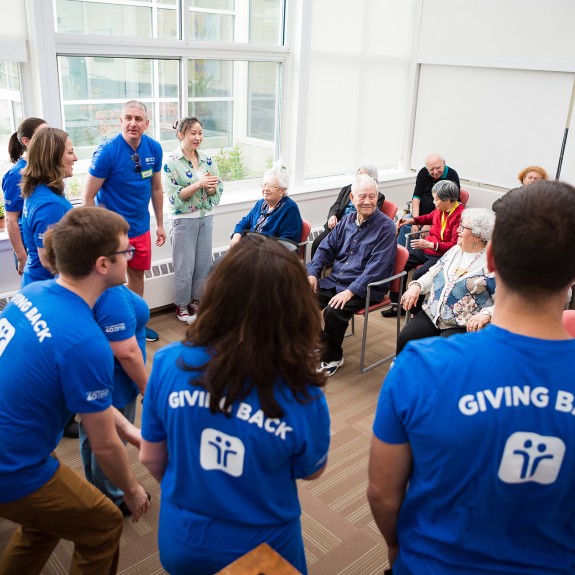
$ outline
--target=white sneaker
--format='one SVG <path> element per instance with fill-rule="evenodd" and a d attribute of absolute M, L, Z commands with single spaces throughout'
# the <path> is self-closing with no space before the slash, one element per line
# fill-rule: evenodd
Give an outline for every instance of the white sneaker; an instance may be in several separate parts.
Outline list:
<path fill-rule="evenodd" d="M 328 377 L 332 376 L 336 372 L 339 367 L 343 366 L 344 362 L 343 356 L 342 359 L 338 361 L 325 362 L 321 362 L 320 366 L 317 370 L 317 372 L 322 372 Z"/>
<path fill-rule="evenodd" d="M 197 314 L 192 314 L 194 315 L 188 315 L 188 316 L 187 320 L 186 320 L 188 324 L 190 324 L 196 321 L 197 317 Z"/>
<path fill-rule="evenodd" d="M 176 306 L 176 312 L 177 318 L 181 321 L 189 323 L 189 316 L 190 318 L 189 312 L 187 307 L 181 306 Z"/>

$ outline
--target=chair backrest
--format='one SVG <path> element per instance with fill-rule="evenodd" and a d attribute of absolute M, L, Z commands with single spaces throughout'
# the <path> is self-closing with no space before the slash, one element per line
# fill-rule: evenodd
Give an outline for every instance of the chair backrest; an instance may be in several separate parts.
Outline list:
<path fill-rule="evenodd" d="M 305 263 L 306 257 L 306 253 L 307 243 L 311 230 L 311 224 L 306 220 L 302 218 L 302 232 L 300 240 L 300 247 L 298 253 L 299 258 Z"/>
<path fill-rule="evenodd" d="M 469 199 L 469 192 L 463 189 L 460 189 L 460 200 L 463 206 L 467 206 L 466 205 Z"/>
<path fill-rule="evenodd" d="M 404 269 L 406 264 L 409 257 L 409 251 L 403 246 L 397 244 L 396 259 L 393 274 L 394 275 L 401 273 Z M 390 285 L 390 291 L 395 292 L 399 292 L 400 282 L 403 281 L 403 276 L 392 281 Z"/>
<path fill-rule="evenodd" d="M 568 309 L 563 311 L 562 320 L 563 325 L 565 329 L 569 332 L 572 337 L 575 337 L 575 310 Z"/>
<path fill-rule="evenodd" d="M 393 220 L 394 219 L 396 215 L 398 210 L 398 206 L 394 202 L 387 200 L 385 200 L 381 206 L 380 210 L 383 213 Z"/>
<path fill-rule="evenodd" d="M 304 219 L 302 219 L 302 232 L 300 242 L 305 242 L 309 239 L 308 238 L 311 231 L 311 223 Z"/>

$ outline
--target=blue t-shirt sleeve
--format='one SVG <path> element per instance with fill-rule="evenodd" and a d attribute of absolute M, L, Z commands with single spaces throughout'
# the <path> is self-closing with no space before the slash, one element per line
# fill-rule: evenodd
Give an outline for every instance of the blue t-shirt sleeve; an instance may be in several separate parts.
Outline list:
<path fill-rule="evenodd" d="M 69 410 L 76 413 L 93 413 L 103 411 L 112 405 L 113 373 L 114 368 L 112 351 L 105 339 L 91 337 L 69 348 L 66 353 L 62 355 L 60 370 L 63 391 Z"/>
<path fill-rule="evenodd" d="M 321 395 L 317 399 L 302 405 L 302 410 L 305 417 L 305 422 L 302 436 L 303 440 L 298 453 L 293 457 L 292 464 L 292 474 L 294 479 L 305 478 L 319 470 L 326 464 L 330 441 L 330 418 L 327 403 L 323 392 L 318 390 Z"/>
<path fill-rule="evenodd" d="M 23 212 L 23 199 L 21 195 L 21 190 L 20 186 L 21 178 L 21 169 L 18 164 L 5 174 L 2 180 L 2 189 L 4 196 L 5 210 L 8 212 Z"/>
<path fill-rule="evenodd" d="M 159 442 L 164 441 L 167 437 L 166 429 L 158 411 L 159 402 L 158 393 L 162 383 L 158 379 L 158 374 L 162 372 L 161 363 L 161 359 L 156 355 L 151 373 L 148 381 L 142 415 L 141 430 L 142 437 L 147 441 L 152 442 Z"/>
<path fill-rule="evenodd" d="M 32 230 L 35 245 L 39 248 L 44 248 L 44 234 L 50 226 L 60 221 L 67 212 L 68 210 L 64 204 L 59 202 L 51 202 L 39 206 L 35 211 L 34 219 L 30 226 Z"/>
<path fill-rule="evenodd" d="M 100 145 L 94 153 L 92 159 L 89 169 L 90 174 L 95 177 L 105 179 L 110 175 L 112 167 L 111 157 L 109 150 L 109 146 Z"/>
<path fill-rule="evenodd" d="M 128 302 L 121 286 L 108 289 L 103 293 L 97 301 L 94 307 L 94 316 L 98 324 L 104 333 L 109 342 L 113 342 L 124 341 L 135 336 L 137 323 L 134 307 Z"/>
<path fill-rule="evenodd" d="M 163 158 L 163 151 L 161 146 L 158 142 L 154 142 L 155 150 L 154 156 L 155 158 L 154 166 L 153 170 L 154 172 L 158 172 L 162 170 Z"/>

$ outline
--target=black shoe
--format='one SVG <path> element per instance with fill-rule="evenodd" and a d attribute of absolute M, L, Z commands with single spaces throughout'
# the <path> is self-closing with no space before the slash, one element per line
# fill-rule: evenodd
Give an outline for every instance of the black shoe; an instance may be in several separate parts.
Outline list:
<path fill-rule="evenodd" d="M 383 311 L 382 310 L 381 315 L 386 318 L 392 318 L 397 317 L 397 306 L 393 306 Z M 401 316 L 405 316 L 407 312 L 402 307 L 401 310 Z"/>
<path fill-rule="evenodd" d="M 63 436 L 69 438 L 75 438 L 75 439 L 79 438 L 79 428 L 78 423 L 74 420 L 72 420 L 64 429 Z"/>
<path fill-rule="evenodd" d="M 131 511 L 125 502 L 126 501 L 122 501 L 118 506 L 124 517 L 128 517 L 132 515 Z M 148 500 L 149 501 L 151 501 L 151 494 L 148 492 L 146 492 Z"/>

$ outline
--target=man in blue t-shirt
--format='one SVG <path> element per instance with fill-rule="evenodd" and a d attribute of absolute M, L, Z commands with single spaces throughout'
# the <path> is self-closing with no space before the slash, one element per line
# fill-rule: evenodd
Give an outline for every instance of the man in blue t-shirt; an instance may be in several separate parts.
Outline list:
<path fill-rule="evenodd" d="M 130 243 L 136 250 L 128 265 L 128 288 L 143 297 L 145 271 L 151 269 L 152 253 L 150 227 L 149 204 L 151 200 L 156 222 L 156 246 L 163 246 L 166 236 L 163 225 L 163 195 L 161 179 L 162 158 L 163 154 L 161 144 L 143 133 L 150 126 L 146 107 L 141 101 L 131 100 L 124 104 L 120 118 L 121 132 L 98 147 L 93 156 L 84 188 L 83 200 L 86 205 L 96 205 L 105 207 L 122 215 L 130 225 L 129 235 Z M 158 335 L 147 327 L 146 340 L 151 341 L 158 340 Z"/>
<path fill-rule="evenodd" d="M 384 382 L 377 407 L 370 458 L 368 496 L 376 522 L 385 539 L 394 575 L 439 573 L 443 575 L 544 574 L 566 575 L 575 573 L 575 500 L 572 493 L 575 474 L 575 388 L 572 372 L 575 342 L 562 325 L 562 312 L 567 293 L 575 277 L 575 259 L 564 256 L 575 252 L 575 188 L 560 182 L 539 182 L 517 193 L 513 192 L 497 215 L 493 237 L 487 249 L 488 268 L 496 274 L 497 300 L 491 326 L 479 332 L 458 335 L 441 341 L 435 338 L 408 343 Z"/>
<path fill-rule="evenodd" d="M 54 452 L 62 436 L 63 429 L 73 413 L 79 413 L 95 454 L 107 475 L 124 490 L 125 501 L 136 521 L 149 506 L 146 492 L 134 477 L 119 435 L 134 444 L 139 445 L 139 431 L 111 407 L 113 358 L 109 344 L 93 317 L 92 308 L 102 291 L 125 281 L 128 255 L 132 253 L 127 236 L 128 225 L 119 215 L 93 208 L 75 208 L 45 233 L 45 255 L 51 266 L 60 273 L 58 278 L 31 283 L 15 295 L 0 316 L 0 516 L 20 525 L 0 558 L 0 573 L 40 573 L 52 550 L 61 538 L 73 541 L 75 546 L 70 571 L 77 572 L 116 573 L 123 516 L 116 506 L 71 469 L 60 463 Z"/>

